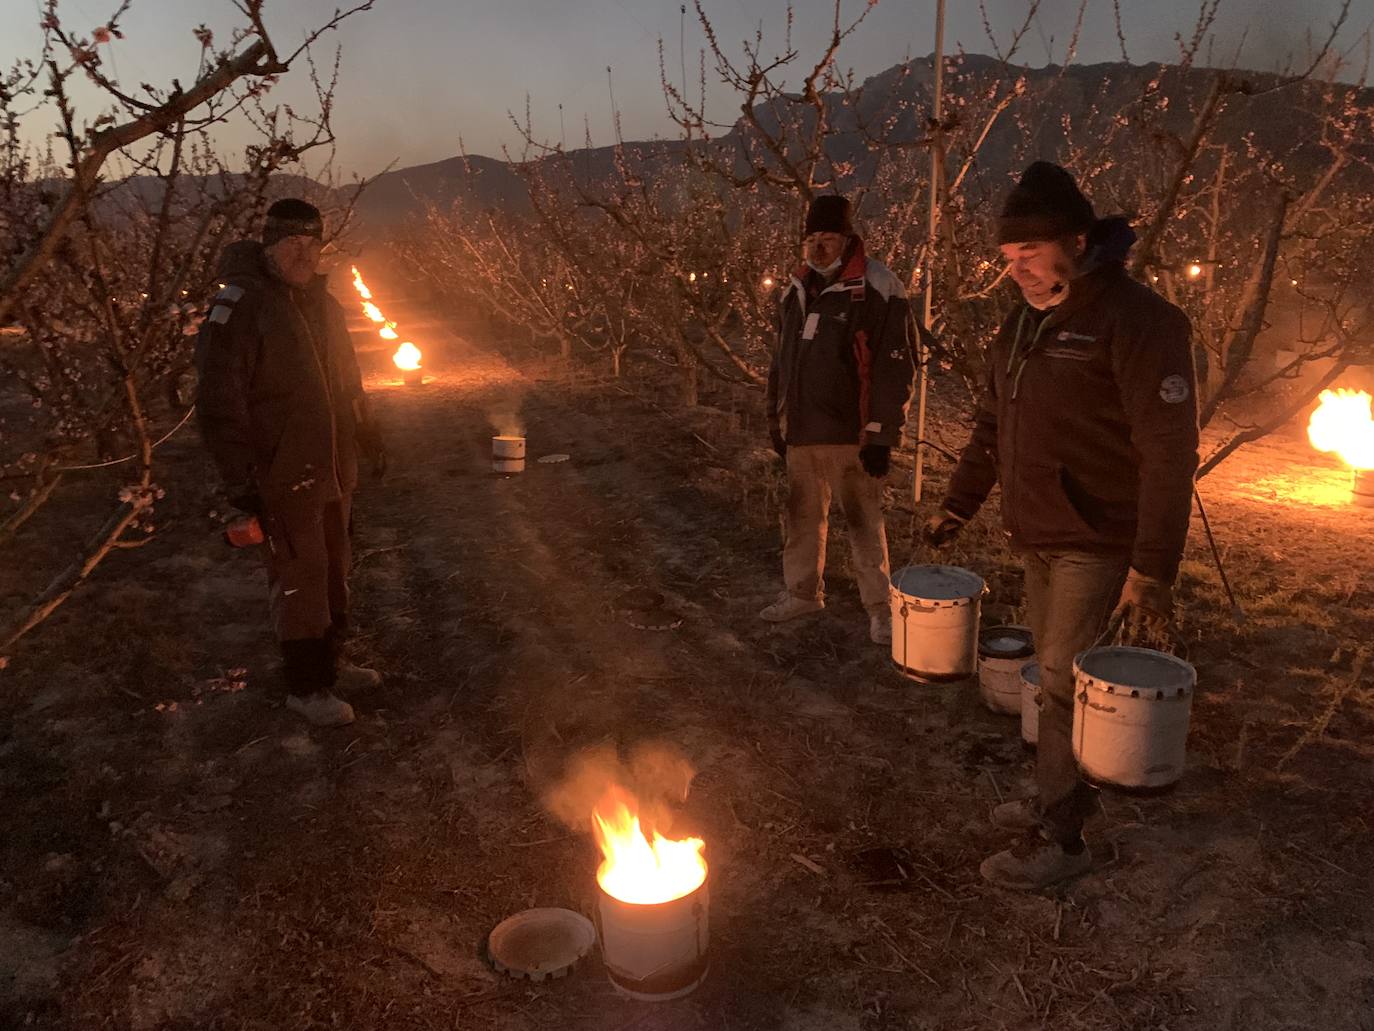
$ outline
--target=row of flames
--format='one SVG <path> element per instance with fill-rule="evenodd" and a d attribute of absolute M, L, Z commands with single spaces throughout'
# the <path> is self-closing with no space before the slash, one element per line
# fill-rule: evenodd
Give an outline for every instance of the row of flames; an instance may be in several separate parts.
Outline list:
<path fill-rule="evenodd" d="M 1371 396 L 1368 392 L 1343 389 L 1322 391 L 1320 401 L 1309 422 L 1308 436 L 1313 447 L 1322 452 L 1335 454 L 1355 470 L 1374 470 L 1374 419 L 1371 415 Z"/>
<path fill-rule="evenodd" d="M 390 342 L 400 339 L 396 323 L 388 320 L 372 298 L 372 293 L 363 280 L 357 266 L 352 266 L 353 285 L 359 296 L 363 313 L 368 320 L 379 326 L 378 334 L 382 339 Z M 412 341 L 402 341 L 392 356 L 393 363 L 404 372 L 415 372 L 421 368 L 422 352 Z"/>

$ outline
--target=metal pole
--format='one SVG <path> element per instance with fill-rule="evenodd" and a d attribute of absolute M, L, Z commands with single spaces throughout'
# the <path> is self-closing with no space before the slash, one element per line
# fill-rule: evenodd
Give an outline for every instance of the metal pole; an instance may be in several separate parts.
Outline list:
<path fill-rule="evenodd" d="M 934 88 L 932 121 L 934 125 L 931 146 L 930 194 L 922 323 L 928 332 L 931 327 L 933 308 L 933 271 L 944 167 L 942 124 L 943 120 L 943 47 L 946 0 L 937 0 L 937 10 L 934 61 Z M 919 505 L 923 497 L 928 375 L 930 356 L 924 338 L 918 341 L 918 371 L 919 387 L 916 446 L 913 489 L 914 505 Z"/>

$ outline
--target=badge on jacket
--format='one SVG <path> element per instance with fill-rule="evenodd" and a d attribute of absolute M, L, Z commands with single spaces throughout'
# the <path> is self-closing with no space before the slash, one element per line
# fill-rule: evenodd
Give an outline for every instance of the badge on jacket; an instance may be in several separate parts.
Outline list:
<path fill-rule="evenodd" d="M 1161 383 L 1159 393 L 1162 400 L 1168 404 L 1179 404 L 1187 400 L 1190 394 L 1190 388 L 1187 381 L 1183 376 L 1175 374 L 1165 377 Z"/>

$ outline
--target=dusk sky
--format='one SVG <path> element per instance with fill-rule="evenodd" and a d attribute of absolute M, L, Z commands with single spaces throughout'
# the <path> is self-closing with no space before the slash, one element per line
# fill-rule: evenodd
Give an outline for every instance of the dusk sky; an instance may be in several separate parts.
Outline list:
<path fill-rule="evenodd" d="M 562 102 L 569 144 L 581 144 L 585 116 L 597 145 L 612 140 L 606 67 L 610 65 L 626 138 L 639 139 L 672 134 L 659 84 L 657 39 L 664 37 L 672 75 L 679 66 L 679 0 L 379 0 L 372 12 L 356 16 L 323 42 L 345 48 L 335 119 L 341 167 L 347 172 L 372 173 L 394 160 L 401 166 L 439 160 L 458 153 L 460 136 L 470 153 L 499 155 L 503 146 L 519 143 L 506 112 L 522 112 L 529 93 L 537 133 L 557 140 Z M 198 50 L 191 29 L 204 21 L 223 39 L 239 20 L 230 0 L 137 0 L 122 24 L 127 38 L 104 50 L 105 60 L 131 84 L 193 78 Z M 1247 31 L 1241 65 L 1268 69 L 1288 53 L 1304 54 L 1307 33 L 1324 38 L 1340 0 L 1222 0 L 1215 53 L 1228 61 Z M 841 62 L 861 79 L 933 49 L 935 0 L 882 0 L 841 53 Z M 1134 62 L 1177 59 L 1176 32 L 1191 33 L 1200 0 L 1121 0 L 1129 55 Z M 702 0 L 732 56 L 762 22 L 768 53 L 781 50 L 787 0 Z M 1062 59 L 1078 5 L 1076 0 L 1044 0 L 1038 25 L 1026 39 L 1020 58 L 1033 66 Z M 6 66 L 36 50 L 40 0 L 1 0 L 0 61 Z M 268 0 L 268 20 L 280 48 L 296 45 L 306 27 L 327 21 L 339 0 Z M 1110 0 L 1091 0 L 1077 61 L 1087 63 L 1120 59 Z M 990 52 L 976 2 L 951 0 L 946 48 Z M 829 29 L 832 6 L 827 0 L 796 0 L 795 40 L 809 58 Z M 108 17 L 116 0 L 61 0 L 59 9 L 68 28 L 87 32 Z M 1341 39 L 1358 72 L 1363 60 L 1362 36 L 1374 22 L 1374 0 L 1356 0 Z M 1025 0 L 988 0 L 995 31 L 1004 40 L 1024 15 Z M 713 79 L 708 65 L 709 110 L 724 122 L 734 120 L 736 102 Z M 688 75 L 693 80 L 703 37 L 689 6 L 686 40 Z M 279 95 L 297 103 L 306 96 L 297 83 L 287 83 Z M 241 130 L 225 130 L 225 143 L 242 142 Z M 864 0 L 846 0 L 848 14 L 861 12 Z M 49 128 L 34 124 L 31 137 Z"/>

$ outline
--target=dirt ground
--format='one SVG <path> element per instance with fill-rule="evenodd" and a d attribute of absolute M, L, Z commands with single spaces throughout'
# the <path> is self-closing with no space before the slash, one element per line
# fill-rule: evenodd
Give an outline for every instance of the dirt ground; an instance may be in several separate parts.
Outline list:
<path fill-rule="evenodd" d="M 110 1029 L 771 1029 L 835 1031 L 894 1029 L 1374 1029 L 1374 690 L 1361 658 L 1374 633 L 1374 513 L 1349 507 L 1342 472 L 1292 439 L 1252 447 L 1203 482 L 1203 492 L 1247 621 L 1234 624 L 1199 528 L 1179 586 L 1189 656 L 1200 672 L 1186 777 L 1173 793 L 1149 799 L 1108 792 L 1088 832 L 1098 863 L 1089 875 L 1046 894 L 1014 895 L 981 884 L 976 865 L 1005 839 L 986 822 L 989 806 L 1025 784 L 1030 768 L 1014 719 L 984 712 L 970 686 L 927 687 L 902 679 L 867 637 L 836 514 L 827 611 L 778 629 L 754 618 L 779 587 L 778 474 L 755 414 L 666 408 L 605 383 L 574 382 L 454 339 L 422 388 L 402 388 L 382 371 L 371 381 L 396 460 L 385 482 L 366 481 L 358 499 L 355 658 L 385 670 L 386 682 L 344 730 L 307 730 L 273 700 L 273 646 L 265 625 L 263 575 L 252 555 L 227 551 L 210 516 L 210 475 L 191 434 L 167 444 L 162 530 L 146 548 L 119 554 L 0 672 L 0 1027 Z M 485 934 L 506 915 L 537 904 L 590 910 L 596 857 L 591 838 L 552 819 L 540 799 L 580 748 L 651 740 L 677 744 L 700 771 L 677 826 L 705 837 L 711 869 L 711 975 L 691 997 L 657 1006 L 619 999 L 594 954 L 569 979 L 536 985 L 502 979 L 480 959 Z M 29 598 L 116 484 L 93 479 L 32 530 L 21 565 L 0 571 L 0 608 Z M 985 621 L 1016 616 L 1021 580 L 987 511 L 947 557 L 988 579 Z M 512 418 L 527 431 L 532 456 L 571 455 L 506 479 L 489 473 L 489 437 Z M 906 466 L 893 479 L 889 525 L 894 566 L 928 557 L 912 545 Z M 644 586 L 661 592 L 682 625 L 659 631 L 632 628 L 619 599 Z M 882 847 L 907 849 L 910 879 L 877 888 L 862 856 Z M 949 464 L 932 467 L 937 496 Z"/>

